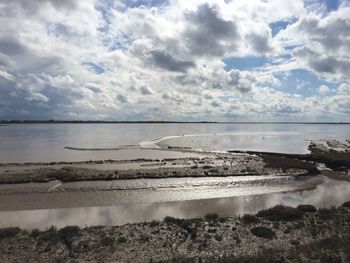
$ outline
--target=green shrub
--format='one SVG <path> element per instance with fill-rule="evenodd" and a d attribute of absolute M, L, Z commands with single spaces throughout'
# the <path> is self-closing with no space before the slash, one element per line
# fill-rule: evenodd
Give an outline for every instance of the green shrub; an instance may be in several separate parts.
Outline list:
<path fill-rule="evenodd" d="M 202 219 L 198 218 L 192 219 L 180 219 L 168 216 L 166 217 L 165 217 L 163 221 L 168 224 L 176 225 L 182 228 L 187 231 L 187 233 L 192 235 L 192 236 L 194 239 L 197 235 L 197 228 L 200 223 L 201 221 L 202 223 Z"/>
<path fill-rule="evenodd" d="M 256 217 L 256 216 L 248 214 L 244 214 L 242 217 L 242 220 L 244 224 L 248 224 L 257 223 L 259 222 L 259 218 Z"/>
<path fill-rule="evenodd" d="M 205 219 L 208 221 L 213 221 L 218 219 L 219 218 L 218 214 L 214 213 L 210 213 L 210 214 L 205 215 Z"/>
<path fill-rule="evenodd" d="M 48 229 L 43 231 L 42 230 L 40 237 L 41 241 L 45 242 L 49 242 L 53 243 L 58 241 L 59 239 L 59 235 L 57 233 L 57 229 L 53 226 Z"/>
<path fill-rule="evenodd" d="M 152 220 L 150 223 L 150 227 L 154 227 L 159 225 L 159 221 L 155 220 Z"/>
<path fill-rule="evenodd" d="M 215 238 L 217 241 L 222 241 L 223 237 L 222 239 L 222 235 L 217 234 L 216 233 Z"/>
<path fill-rule="evenodd" d="M 41 234 L 40 230 L 36 229 L 33 229 L 30 234 L 30 236 L 35 238 L 36 237 L 40 236 L 40 232 Z"/>
<path fill-rule="evenodd" d="M 313 213 L 317 212 L 316 206 L 315 208 L 313 205 L 305 204 L 301 204 L 303 205 L 300 205 L 296 208 L 299 210 L 305 213 Z"/>
<path fill-rule="evenodd" d="M 336 209 L 323 208 L 321 208 L 317 211 L 319 212 L 319 216 L 320 218 L 325 220 L 330 219 L 334 216 L 335 210 Z"/>
<path fill-rule="evenodd" d="M 102 238 L 101 243 L 102 245 L 107 246 L 112 246 L 114 244 L 115 238 L 110 236 L 105 236 L 107 237 Z M 122 243 L 121 241 L 120 243 Z"/>
<path fill-rule="evenodd" d="M 291 221 L 296 220 L 302 218 L 303 214 L 301 211 L 295 208 L 287 206 L 279 205 L 276 206 L 265 210 L 263 210 L 258 212 L 256 216 L 261 217 L 268 219 L 272 221 Z"/>
<path fill-rule="evenodd" d="M 290 243 L 295 246 L 300 245 L 300 241 L 298 240 L 291 240 Z"/>
<path fill-rule="evenodd" d="M 267 239 L 274 239 L 272 238 L 276 235 L 275 234 L 271 229 L 264 227 L 255 227 L 250 230 L 252 234 L 256 235 L 255 236 Z"/>
<path fill-rule="evenodd" d="M 346 201 L 348 202 L 345 202 L 341 205 L 344 207 L 350 208 L 350 201 Z"/>
<path fill-rule="evenodd" d="M 120 243 L 126 243 L 127 239 L 125 238 L 127 237 L 122 236 L 118 237 L 117 241 Z"/>
<path fill-rule="evenodd" d="M 67 238 L 69 239 L 73 237 L 74 236 L 78 235 L 80 231 L 80 228 L 77 226 L 67 226 L 63 228 L 59 230 L 58 229 L 58 234 L 63 238 Z"/>
<path fill-rule="evenodd" d="M 218 221 L 222 223 L 226 222 L 227 218 L 228 217 L 220 217 L 219 216 Z"/>
<path fill-rule="evenodd" d="M 216 233 L 217 231 L 217 229 L 215 228 L 209 228 L 208 231 L 208 233 Z"/>
<path fill-rule="evenodd" d="M 17 235 L 21 230 L 19 227 L 7 227 L 9 228 L 4 228 L 0 229 L 0 239 L 13 237 Z"/>

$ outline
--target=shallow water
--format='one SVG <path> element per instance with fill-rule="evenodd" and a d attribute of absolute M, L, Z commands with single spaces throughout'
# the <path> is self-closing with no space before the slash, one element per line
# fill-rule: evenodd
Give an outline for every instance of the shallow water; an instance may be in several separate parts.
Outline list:
<path fill-rule="evenodd" d="M 55 209 L 30 210 L 24 211 L 4 211 L 0 212 L 0 227 L 14 226 L 18 226 L 29 229 L 36 228 L 45 228 L 55 224 L 58 228 L 68 225 L 88 226 L 95 225 L 116 225 L 154 220 L 159 220 L 167 216 L 171 216 L 183 218 L 190 218 L 203 216 L 208 213 L 217 213 L 223 216 L 228 216 L 241 215 L 245 213 L 255 213 L 260 210 L 279 204 L 295 206 L 305 203 L 309 204 L 313 204 L 318 207 L 340 206 L 344 201 L 350 200 L 350 183 L 332 180 L 321 176 L 317 178 L 323 181 L 314 190 L 304 190 L 288 192 L 255 192 L 261 194 L 244 194 L 232 197 L 165 202 L 147 202 L 121 203 L 111 206 L 86 207 Z"/>
<path fill-rule="evenodd" d="M 307 178 L 296 180 L 292 177 L 286 176 L 233 176 L 231 177 L 169 178 L 161 179 L 145 179 L 125 180 L 103 181 L 88 181 L 63 183 L 57 182 L 22 184 L 0 185 L 1 202 L 0 203 L 0 210 L 12 210 L 35 209 L 106 205 L 129 203 L 146 203 L 176 201 L 216 198 L 221 198 L 235 196 L 270 193 L 309 188 L 320 183 L 320 178 Z"/>
<path fill-rule="evenodd" d="M 155 138 L 159 138 L 158 142 L 175 146 L 189 146 L 195 149 L 223 151 L 232 149 L 241 150 L 255 150 L 294 153 L 302 153 L 307 150 L 308 140 L 325 139 L 347 139 L 350 133 L 350 125 L 324 124 L 224 124 L 216 123 L 174 124 L 136 124 L 13 124 L 5 126 L 0 126 L 0 162 L 27 162 L 74 161 L 106 159 L 163 158 L 169 157 L 183 157 L 189 155 L 184 153 L 169 153 L 144 149 L 135 149 L 135 147 L 154 147 L 156 142 Z M 124 149 L 104 151 L 81 151 L 66 149 L 65 146 L 81 148 L 101 148 L 130 147 L 130 149 Z"/>

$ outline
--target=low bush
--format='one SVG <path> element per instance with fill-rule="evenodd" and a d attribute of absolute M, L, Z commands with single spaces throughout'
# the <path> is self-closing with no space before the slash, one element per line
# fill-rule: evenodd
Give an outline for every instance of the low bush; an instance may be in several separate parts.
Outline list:
<path fill-rule="evenodd" d="M 342 205 L 343 207 L 350 208 L 350 201 L 346 201 L 348 202 L 344 202 Z"/>
<path fill-rule="evenodd" d="M 184 229 L 187 233 L 191 235 L 193 239 L 195 239 L 197 235 L 197 227 L 201 224 L 202 220 L 203 219 L 198 218 L 192 219 L 180 219 L 168 216 L 166 217 L 165 217 L 163 221 L 168 224 L 176 225 Z"/>
<path fill-rule="evenodd" d="M 335 209 L 325 208 L 321 208 L 317 211 L 319 212 L 319 217 L 322 219 L 327 220 L 333 218 L 335 211 Z"/>
<path fill-rule="evenodd" d="M 302 218 L 303 214 L 301 211 L 295 208 L 287 206 L 279 205 L 276 206 L 265 210 L 263 210 L 258 212 L 256 216 L 261 217 L 268 219 L 272 221 L 291 221 L 296 220 Z"/>
<path fill-rule="evenodd" d="M 102 245 L 107 246 L 112 246 L 114 244 L 115 238 L 110 236 L 104 236 L 106 237 L 102 238 L 101 243 Z"/>
<path fill-rule="evenodd" d="M 125 238 L 127 237 L 122 236 L 118 237 L 117 241 L 120 243 L 126 243 L 127 239 Z"/>
<path fill-rule="evenodd" d="M 57 229 L 53 226 L 48 229 L 41 232 L 40 239 L 43 242 L 49 242 L 53 243 L 58 241 L 59 239 L 59 235 L 57 233 Z"/>
<path fill-rule="evenodd" d="M 36 229 L 33 229 L 30 234 L 30 236 L 35 238 L 36 237 L 40 236 L 41 233 L 40 230 Z"/>
<path fill-rule="evenodd" d="M 291 240 L 290 243 L 295 246 L 296 246 L 300 245 L 300 241 L 298 240 Z"/>
<path fill-rule="evenodd" d="M 214 213 L 210 213 L 210 214 L 205 215 L 205 219 L 208 221 L 214 221 L 218 219 L 219 218 L 218 214 Z"/>
<path fill-rule="evenodd" d="M 222 235 L 218 234 L 216 234 L 214 238 L 216 239 L 214 240 L 221 241 L 222 241 L 223 237 L 222 239 Z"/>
<path fill-rule="evenodd" d="M 9 228 L 4 228 L 0 229 L 0 239 L 13 237 L 17 235 L 21 230 L 19 227 L 7 227 Z"/>
<path fill-rule="evenodd" d="M 271 229 L 264 227 L 255 227 L 250 230 L 252 234 L 256 235 L 255 236 L 267 239 L 274 239 L 272 238 L 276 235 L 275 234 Z"/>
<path fill-rule="evenodd" d="M 259 218 L 256 217 L 256 216 L 248 214 L 244 214 L 242 217 L 242 220 L 244 224 L 248 224 L 257 223 L 259 222 Z"/>
<path fill-rule="evenodd" d="M 299 210 L 305 213 L 313 213 L 317 212 L 316 206 L 315 208 L 313 205 L 305 204 L 301 204 L 303 205 L 300 205 L 296 208 Z"/>
<path fill-rule="evenodd" d="M 150 227 L 155 227 L 159 225 L 159 221 L 155 220 L 152 220 L 149 224 L 150 224 Z"/>
<path fill-rule="evenodd" d="M 80 228 L 77 226 L 68 226 L 63 228 L 59 230 L 58 229 L 58 234 L 63 238 L 67 238 L 69 239 L 73 237 L 74 236 L 78 235 L 80 231 Z"/>

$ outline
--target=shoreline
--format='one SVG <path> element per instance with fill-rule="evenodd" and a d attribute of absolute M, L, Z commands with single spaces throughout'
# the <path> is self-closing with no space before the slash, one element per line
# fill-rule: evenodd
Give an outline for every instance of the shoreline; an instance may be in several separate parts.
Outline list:
<path fill-rule="evenodd" d="M 350 255 L 350 202 L 346 202 L 339 208 L 323 208 L 317 209 L 311 205 L 301 205 L 296 208 L 281 206 L 277 206 L 261 211 L 254 215 L 245 215 L 241 217 L 220 217 L 216 214 L 208 214 L 204 218 L 182 219 L 166 217 L 161 221 L 155 221 L 117 226 L 97 226 L 81 228 L 74 226 L 69 226 L 58 230 L 54 227 L 42 231 L 38 230 L 27 231 L 14 227 L 0 229 L 0 261 L 5 262 L 101 262 L 200 262 L 250 262 L 308 262 L 312 260 L 332 262 L 348 262 Z"/>
<path fill-rule="evenodd" d="M 253 215 L 229 217 L 220 217 L 216 214 L 211 214 L 202 218 L 182 219 L 166 216 L 164 220 L 139 223 L 129 223 L 118 226 L 93 226 L 82 228 L 75 226 L 67 226 L 59 230 L 53 227 L 42 231 L 34 230 L 30 232 L 14 227 L 0 229 L 0 261 L 9 262 L 92 262 L 250 262 L 263 262 L 267 259 L 271 262 L 307 262 L 311 260 L 341 260 L 346 263 L 350 258 L 350 203 L 346 202 L 342 207 L 315 209 L 312 205 L 297 208 L 278 206 L 273 213 L 268 209 Z M 201 157 L 150 159 L 85 161 L 81 162 L 17 163 L 0 164 L 0 186 L 24 187 L 27 183 L 39 183 L 58 182 L 52 189 L 45 194 L 58 196 L 69 192 L 60 192 L 60 185 L 78 182 L 87 183 L 91 181 L 111 182 L 134 181 L 141 179 L 190 178 L 209 178 L 235 176 L 248 177 L 279 176 L 296 180 L 301 177 L 310 177 L 321 174 L 337 180 L 348 181 L 349 175 L 349 139 L 346 144 L 337 141 L 311 142 L 309 147 L 310 153 L 301 155 L 277 153 L 233 151 L 228 153 L 201 152 Z M 194 152 L 186 149 L 168 149 L 173 151 Z M 82 191 L 82 186 L 78 186 L 77 192 Z M 322 247 L 321 253 L 315 248 Z M 326 167 L 320 167 L 320 163 Z"/>

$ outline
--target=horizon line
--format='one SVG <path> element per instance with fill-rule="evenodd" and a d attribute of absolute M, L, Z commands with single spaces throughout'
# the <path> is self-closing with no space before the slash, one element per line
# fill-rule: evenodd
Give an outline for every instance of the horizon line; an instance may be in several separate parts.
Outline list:
<path fill-rule="evenodd" d="M 150 120 L 142 121 L 138 120 L 132 121 L 127 121 L 123 120 L 119 121 L 95 120 L 0 120 L 0 124 L 17 124 L 21 123 L 26 124 L 26 123 L 31 124 L 36 124 L 34 123 L 41 124 L 39 123 L 46 124 L 74 123 L 104 123 L 108 124 L 119 123 L 207 123 L 228 124 L 232 123 L 243 124 L 260 124 L 258 123 L 265 124 L 263 123 L 270 124 L 350 124 L 350 122 L 341 122 L 343 121 L 336 122 L 326 121 L 328 122 L 312 121 L 176 121 L 154 120 Z"/>

